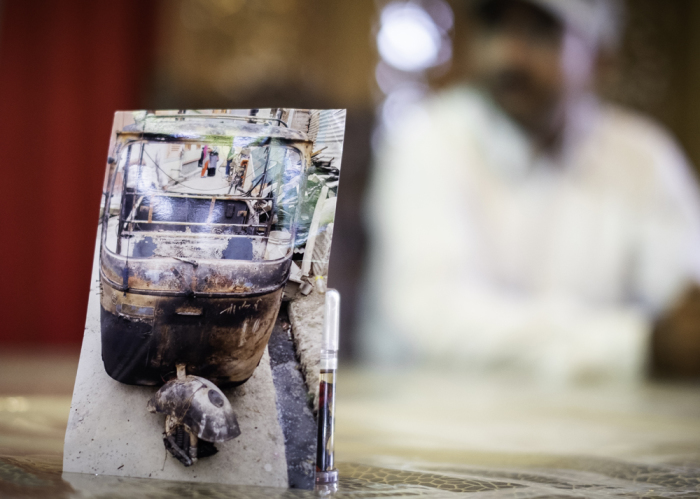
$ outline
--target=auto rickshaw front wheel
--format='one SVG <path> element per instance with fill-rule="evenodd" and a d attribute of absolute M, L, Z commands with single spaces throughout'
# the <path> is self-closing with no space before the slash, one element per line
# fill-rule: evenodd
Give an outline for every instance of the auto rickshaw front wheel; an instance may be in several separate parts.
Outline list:
<path fill-rule="evenodd" d="M 186 374 L 184 364 L 177 364 L 177 377 L 163 385 L 149 401 L 147 407 L 150 412 L 166 414 L 164 444 L 166 449 L 185 466 L 191 466 L 200 458 L 211 456 L 217 452 L 214 443 L 227 441 L 239 436 L 241 432 L 235 415 L 229 401 L 220 389 L 212 382 L 204 378 Z"/>

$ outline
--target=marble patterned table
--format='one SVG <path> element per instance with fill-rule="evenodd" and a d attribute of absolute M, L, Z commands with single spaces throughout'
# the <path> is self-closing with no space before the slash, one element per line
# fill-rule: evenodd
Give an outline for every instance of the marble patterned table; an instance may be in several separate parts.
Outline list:
<path fill-rule="evenodd" d="M 341 479 L 337 491 L 307 491 L 75 474 L 62 472 L 63 440 L 70 407 L 70 391 L 77 361 L 76 355 L 39 357 L 35 355 L 15 356 L 0 352 L 0 497 L 114 498 L 207 497 L 315 497 L 329 495 L 345 498 L 395 497 L 494 498 L 700 498 L 700 385 L 650 384 L 639 386 L 540 387 L 516 379 L 474 380 L 454 374 L 429 372 L 373 372 L 348 367 L 339 371 L 336 454 Z"/>

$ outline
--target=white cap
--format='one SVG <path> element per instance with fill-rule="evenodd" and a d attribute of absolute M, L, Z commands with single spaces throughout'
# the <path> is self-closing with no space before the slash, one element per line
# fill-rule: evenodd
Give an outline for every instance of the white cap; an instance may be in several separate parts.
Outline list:
<path fill-rule="evenodd" d="M 615 49 L 619 44 L 622 32 L 624 5 L 620 0 L 520 0 L 536 6 L 549 13 L 566 25 L 588 40 L 597 47 L 607 49 Z M 494 0 L 479 1 L 481 5 L 486 4 Z"/>
<path fill-rule="evenodd" d="M 582 36 L 586 37 L 598 47 L 611 49 L 616 48 L 620 41 L 622 30 L 623 4 L 617 0 L 526 0 L 549 12 L 578 32 Z"/>

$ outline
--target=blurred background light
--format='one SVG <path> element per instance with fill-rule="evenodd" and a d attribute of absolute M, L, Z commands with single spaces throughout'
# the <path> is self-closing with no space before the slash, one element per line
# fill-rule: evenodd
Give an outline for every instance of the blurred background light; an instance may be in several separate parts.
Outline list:
<path fill-rule="evenodd" d="M 377 105 L 377 119 L 371 147 L 376 148 L 381 141 L 384 131 L 393 129 L 411 112 L 416 110 L 421 102 L 431 91 L 431 78 L 439 74 L 438 68 L 448 70 L 452 57 L 452 40 L 450 34 L 454 24 L 454 14 L 449 4 L 443 0 L 399 1 L 394 0 L 380 8 L 379 23 L 376 38 L 376 42 L 379 59 L 375 71 L 375 80 L 382 94 Z"/>
<path fill-rule="evenodd" d="M 446 33 L 450 31 L 454 26 L 454 14 L 452 9 L 446 1 L 442 0 L 422 0 L 421 5 L 426 12 L 430 15 L 432 19 L 439 28 Z"/>
<path fill-rule="evenodd" d="M 387 5 L 381 13 L 381 26 L 377 36 L 377 44 L 379 53 L 385 61 L 398 69 L 411 72 L 424 70 L 436 64 L 440 53 L 442 38 L 439 28 L 433 19 L 423 8 L 415 4 L 394 2 Z"/>
<path fill-rule="evenodd" d="M 414 112 L 419 108 L 419 104 L 428 92 L 429 88 L 425 83 L 411 82 L 413 83 L 407 83 L 393 90 L 386 98 L 382 104 L 380 110 L 382 123 L 385 129 L 390 130 L 396 127 L 406 116 L 409 112 Z"/>

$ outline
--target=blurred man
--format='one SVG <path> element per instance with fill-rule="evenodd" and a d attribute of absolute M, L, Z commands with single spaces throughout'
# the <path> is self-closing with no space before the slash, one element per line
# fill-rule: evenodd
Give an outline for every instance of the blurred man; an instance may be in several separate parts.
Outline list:
<path fill-rule="evenodd" d="M 700 207 L 695 182 L 684 154 L 665 130 L 639 114 L 597 101 L 592 89 L 601 55 L 615 48 L 619 33 L 619 4 L 606 0 L 488 0 L 475 3 L 476 30 L 470 47 L 475 83 L 438 96 L 407 118 L 400 128 L 388 135 L 378 158 L 369 218 L 375 242 L 370 294 L 373 308 L 364 343 L 365 355 L 374 360 L 432 364 L 474 371 L 511 370 L 555 382 L 593 378 L 639 380 L 647 359 L 653 322 L 676 303 L 688 287 L 700 280 Z"/>

